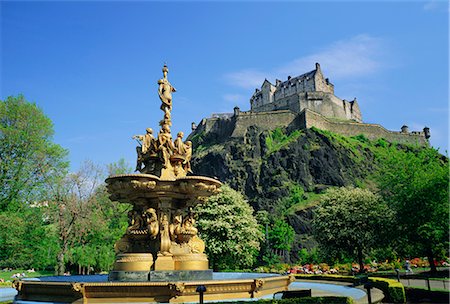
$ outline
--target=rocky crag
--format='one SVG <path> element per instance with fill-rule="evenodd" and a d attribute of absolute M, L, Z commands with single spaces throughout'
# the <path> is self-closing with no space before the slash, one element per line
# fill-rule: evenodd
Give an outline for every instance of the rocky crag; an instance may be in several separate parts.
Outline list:
<path fill-rule="evenodd" d="M 364 136 L 348 138 L 317 129 L 289 130 L 285 128 L 278 128 L 274 130 L 263 130 L 255 126 L 249 126 L 243 137 L 217 136 L 217 133 L 198 133 L 190 137 L 195 148 L 192 164 L 195 173 L 218 178 L 233 188 L 244 193 L 255 210 L 267 210 L 270 214 L 283 215 L 296 232 L 297 248 L 293 248 L 293 253 L 301 247 L 313 247 L 315 242 L 311 239 L 311 211 L 324 189 L 335 186 L 361 185 L 374 169 L 374 152 L 363 144 L 368 141 Z"/>

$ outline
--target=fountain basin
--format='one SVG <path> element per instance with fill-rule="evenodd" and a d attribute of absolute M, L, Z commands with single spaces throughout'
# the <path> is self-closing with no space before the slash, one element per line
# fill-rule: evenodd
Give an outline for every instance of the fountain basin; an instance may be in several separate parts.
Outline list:
<path fill-rule="evenodd" d="M 195 281 L 149 282 L 109 282 L 106 275 L 59 277 L 43 277 L 36 280 L 25 280 L 15 281 L 14 285 L 17 290 L 16 303 L 29 303 L 38 301 L 42 302 L 61 303 L 121 303 L 125 302 L 132 303 L 144 302 L 175 303 L 198 302 L 199 295 L 196 291 L 198 286 L 204 285 L 207 290 L 204 295 L 204 301 L 214 301 L 238 299 L 255 299 L 278 292 L 287 290 L 290 283 L 296 279 L 292 276 L 284 276 L 269 274 L 228 274 L 224 275 L 214 273 L 213 280 Z"/>
<path fill-rule="evenodd" d="M 159 208 L 158 204 L 151 204 L 167 199 L 178 202 L 179 200 L 182 205 L 170 206 L 173 208 L 182 208 L 191 206 L 200 199 L 220 192 L 221 182 L 215 179 L 202 176 L 188 176 L 177 178 L 173 180 L 163 179 L 151 174 L 126 174 L 122 175 L 115 175 L 106 179 L 108 189 L 111 194 L 110 199 L 126 203 L 131 203 L 148 207 Z"/>

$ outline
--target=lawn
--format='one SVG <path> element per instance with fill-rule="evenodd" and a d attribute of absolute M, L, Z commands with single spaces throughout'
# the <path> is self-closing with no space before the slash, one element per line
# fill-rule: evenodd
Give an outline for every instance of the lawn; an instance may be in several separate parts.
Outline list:
<path fill-rule="evenodd" d="M 25 278 L 35 277 L 44 276 L 54 275 L 54 272 L 52 271 L 39 271 L 28 273 L 27 270 L 21 269 L 17 269 L 10 271 L 6 271 L 0 270 L 0 279 L 3 279 L 5 282 L 9 280 L 9 281 L 13 281 L 15 279 L 10 277 L 14 274 L 21 273 L 21 274 L 24 273 L 26 274 Z"/>

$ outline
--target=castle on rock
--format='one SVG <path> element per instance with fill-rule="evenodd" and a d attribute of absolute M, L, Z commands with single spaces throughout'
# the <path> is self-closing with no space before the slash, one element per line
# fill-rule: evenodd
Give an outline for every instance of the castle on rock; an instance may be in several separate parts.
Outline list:
<path fill-rule="evenodd" d="M 285 127 L 289 129 L 301 129 L 315 127 L 319 129 L 330 131 L 347 136 L 363 135 L 372 140 L 382 138 L 392 142 L 427 145 L 430 134 L 429 128 L 425 127 L 422 131 L 414 131 L 410 132 L 407 126 L 403 125 L 399 131 L 390 131 L 378 124 L 364 123 L 362 119 L 362 114 L 356 98 L 350 101 L 334 96 L 334 85 L 323 74 L 319 63 L 315 63 L 315 69 L 296 77 L 289 76 L 287 80 L 283 81 L 277 79 L 274 85 L 266 79 L 258 90 L 258 87 L 250 98 L 250 111 L 242 111 L 236 106 L 233 113 L 224 113 L 214 114 L 209 118 L 204 119 L 197 125 L 192 123 L 192 132 L 190 137 L 208 133 L 218 138 L 231 137 L 245 137 L 245 133 L 250 126 L 256 126 L 261 129 L 273 130 L 278 127 Z"/>

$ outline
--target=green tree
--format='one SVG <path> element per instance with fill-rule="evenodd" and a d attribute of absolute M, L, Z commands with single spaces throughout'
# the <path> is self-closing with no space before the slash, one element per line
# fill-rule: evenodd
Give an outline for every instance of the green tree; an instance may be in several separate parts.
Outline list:
<path fill-rule="evenodd" d="M 104 182 L 105 177 L 105 170 L 89 161 L 86 161 L 77 172 L 68 174 L 57 184 L 52 188 L 53 199 L 51 200 L 47 209 L 49 219 L 54 227 L 57 238 L 56 273 L 61 274 L 65 273 L 68 266 L 77 267 L 79 274 L 88 274 L 92 269 L 100 271 L 110 269 L 114 261 L 115 256 L 114 249 L 114 244 L 125 231 L 127 224 L 127 213 L 130 209 L 129 205 L 111 201 Z M 108 175 L 121 174 L 131 172 L 129 165 L 122 159 L 117 162 L 106 166 Z"/>
<path fill-rule="evenodd" d="M 281 219 L 276 219 L 274 223 L 269 230 L 269 242 L 272 248 L 282 250 L 290 251 L 292 244 L 294 240 L 295 231 L 288 223 Z"/>
<path fill-rule="evenodd" d="M 23 96 L 9 97 L 5 100 L 0 100 L 0 264 L 5 267 L 24 267 L 46 268 L 52 265 L 56 248 L 56 239 L 53 228 L 44 215 L 43 211 L 47 203 L 49 190 L 59 177 L 67 171 L 68 164 L 66 160 L 67 152 L 58 145 L 52 142 L 53 128 L 51 120 L 33 103 L 27 102 Z"/>
<path fill-rule="evenodd" d="M 55 185 L 51 188 L 53 197 L 47 210 L 50 221 L 54 224 L 58 238 L 59 251 L 57 257 L 57 264 L 56 271 L 58 275 L 64 274 L 66 270 L 65 268 L 68 257 L 67 255 L 76 244 L 85 245 L 85 240 L 87 235 L 101 227 L 102 223 L 100 220 L 93 221 L 93 213 L 96 212 L 95 192 L 101 183 L 102 173 L 101 169 L 90 162 L 85 162 L 78 172 L 68 174 Z"/>
<path fill-rule="evenodd" d="M 250 267 L 254 264 L 260 248 L 260 243 L 263 239 L 263 234 L 253 214 L 253 209 L 240 193 L 232 189 L 228 186 L 224 185 L 220 194 L 210 197 L 205 203 L 197 205 L 194 211 L 199 215 L 198 226 L 200 237 L 206 242 L 206 252 L 210 260 L 214 270 L 227 269 L 239 269 Z"/>
<path fill-rule="evenodd" d="M 23 96 L 19 95 L 18 97 L 10 97 L 0 102 L 0 211 L 10 210 L 14 211 L 26 207 L 26 203 L 41 199 L 46 184 L 51 183 L 55 173 L 65 171 L 68 166 L 66 159 L 67 151 L 52 142 L 53 130 L 53 125 L 50 119 L 38 108 L 36 104 L 27 102 Z"/>
<path fill-rule="evenodd" d="M 313 223 L 314 235 L 319 245 L 320 250 L 327 256 L 332 257 L 345 255 L 356 256 L 360 267 L 360 272 L 364 271 L 364 266 L 363 261 L 364 255 L 368 250 L 382 246 L 390 230 L 390 223 L 392 223 L 393 213 L 378 195 L 374 194 L 368 190 L 356 188 L 340 188 L 338 189 L 330 189 L 324 196 L 319 206 L 315 209 Z"/>
<path fill-rule="evenodd" d="M 436 256 L 444 255 L 448 256 L 449 234 L 449 169 L 448 158 L 440 154 L 437 150 L 430 148 L 413 149 L 403 150 L 396 147 L 390 147 L 380 163 L 383 164 L 378 173 L 377 178 L 380 192 L 390 205 L 396 212 L 397 240 L 399 251 L 405 255 L 420 256 L 428 256 L 432 272 L 436 271 L 434 261 Z"/>

